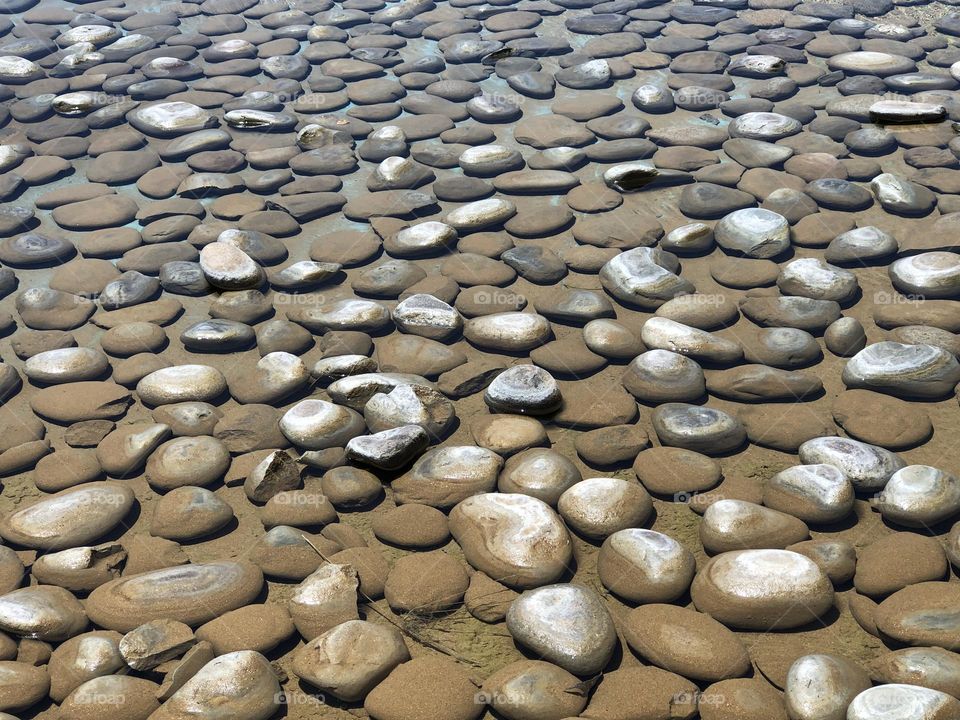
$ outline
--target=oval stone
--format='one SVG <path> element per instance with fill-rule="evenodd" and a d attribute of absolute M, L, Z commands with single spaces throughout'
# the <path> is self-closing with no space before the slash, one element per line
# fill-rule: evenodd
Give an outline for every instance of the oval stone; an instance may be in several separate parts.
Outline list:
<path fill-rule="evenodd" d="M 258 567 L 246 561 L 221 560 L 207 563 L 190 564 L 159 569 L 117 579 L 100 586 L 91 593 L 87 601 L 87 611 L 93 621 L 102 627 L 126 633 L 144 623 L 159 619 L 172 619 L 194 627 L 251 602 L 259 593 L 263 584 L 263 575 Z"/>
<path fill-rule="evenodd" d="M 463 550 L 466 560 L 474 567 L 484 572 L 495 580 L 516 588 L 532 588 L 552 582 L 563 574 L 572 558 L 572 543 L 567 530 L 558 516 L 545 502 L 530 496 L 511 493 L 486 493 L 467 498 L 454 507 L 449 516 L 450 531 Z"/>
<path fill-rule="evenodd" d="M 12 512 L 0 520 L 0 535 L 9 542 L 27 547 L 46 550 L 71 548 L 89 544 L 111 531 L 127 514 L 135 502 L 133 490 L 127 485 L 111 482 L 92 482 L 58 492 L 26 507 Z"/>
<path fill-rule="evenodd" d="M 741 629 L 765 631 L 798 627 L 816 620 L 833 607 L 834 593 L 831 583 L 821 569 L 809 558 L 794 552 L 776 549 L 759 549 L 727 552 L 710 559 L 694 579 L 691 588 L 691 596 L 697 608 L 728 626 Z"/>

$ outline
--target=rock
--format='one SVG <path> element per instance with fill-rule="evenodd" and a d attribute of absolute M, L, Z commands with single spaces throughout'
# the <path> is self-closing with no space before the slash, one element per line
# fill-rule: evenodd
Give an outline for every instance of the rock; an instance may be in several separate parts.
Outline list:
<path fill-rule="evenodd" d="M 506 666 L 487 678 L 481 689 L 482 699 L 501 715 L 512 720 L 537 717 L 572 717 L 580 714 L 587 702 L 585 694 L 577 691 L 578 678 L 565 670 L 550 663 L 537 660 L 520 660 Z"/>
<path fill-rule="evenodd" d="M 643 346 L 639 338 L 625 326 L 614 320 L 599 319 L 588 322 L 583 329 L 584 342 L 591 351 L 605 357 L 612 359 L 633 359 L 644 350 Z"/>
<path fill-rule="evenodd" d="M 842 719 L 851 701 L 859 694 L 871 686 L 870 679 L 862 669 L 852 662 L 842 657 L 824 654 L 805 655 L 794 662 L 787 675 L 784 699 L 788 714 L 799 719 L 836 717 Z"/>
<path fill-rule="evenodd" d="M 579 456 L 587 463 L 594 466 L 609 466 L 631 461 L 643 450 L 649 446 L 649 439 L 645 431 L 634 425 L 617 425 L 605 428 L 600 428 L 579 434 L 574 439 L 574 446 Z"/>
<path fill-rule="evenodd" d="M 300 486 L 300 471 L 295 462 L 288 453 L 281 451 L 273 451 L 263 458 L 253 469 L 244 482 L 244 491 L 248 498 L 255 502 L 265 503 L 281 492 L 293 490 Z"/>
<path fill-rule="evenodd" d="M 604 674 L 584 713 L 585 717 L 607 718 L 616 716 L 624 706 L 629 706 L 638 718 L 670 718 L 671 716 L 688 720 L 697 715 L 696 700 L 697 689 L 694 684 L 676 674 L 657 668 L 646 666 L 634 666 L 623 668 Z"/>
<path fill-rule="evenodd" d="M 463 550 L 468 562 L 494 579 L 518 588 L 534 587 L 548 583 L 560 577 L 572 557 L 571 541 L 567 532 L 559 518 L 548 505 L 530 496 L 508 493 L 486 493 L 467 498 L 454 507 L 450 515 L 450 531 Z"/>
<path fill-rule="evenodd" d="M 564 491 L 557 502 L 558 512 L 569 527 L 582 536 L 593 539 L 604 538 L 620 530 L 643 525 L 653 511 L 652 501 L 642 485 L 615 478 L 589 478 L 576 483 Z"/>
<path fill-rule="evenodd" d="M 848 477 L 858 491 L 865 492 L 880 490 L 885 486 L 892 475 L 907 464 L 897 455 L 880 447 L 845 438 L 821 437 L 804 442 L 799 449 L 799 457 L 803 464 L 816 464 L 823 463 L 835 466 Z"/>
<path fill-rule="evenodd" d="M 484 705 L 475 701 L 477 687 L 471 681 L 466 671 L 450 659 L 434 655 L 425 655 L 400 664 L 368 694 L 364 702 L 364 709 L 373 717 L 383 720 L 404 720 L 420 714 L 439 720 L 476 720 L 483 713 Z"/>
<path fill-rule="evenodd" d="M 200 264 L 205 276 L 210 284 L 220 289 L 227 290 L 240 290 L 258 287 L 264 280 L 263 270 L 248 254 L 233 245 L 223 242 L 214 242 L 205 246 L 200 254 Z"/>
<path fill-rule="evenodd" d="M 308 450 L 318 450 L 345 445 L 349 440 L 361 434 L 365 428 L 362 417 L 352 409 L 322 400 L 308 399 L 299 402 L 280 418 L 280 430 L 293 444 Z"/>
<path fill-rule="evenodd" d="M 641 339 L 648 348 L 676 352 L 699 361 L 723 365 L 734 363 L 742 357 L 743 350 L 738 343 L 697 328 L 663 317 L 652 317 L 645 322 L 641 331 Z"/>
<path fill-rule="evenodd" d="M 936 720 L 949 717 L 960 710 L 960 701 L 942 692 L 909 684 L 889 684 L 866 689 L 855 697 L 847 709 L 848 720 L 873 720 L 879 712 L 884 712 L 893 720 L 898 720 L 916 717 L 925 720 Z"/>
<path fill-rule="evenodd" d="M 705 394 L 705 382 L 702 369 L 697 362 L 678 353 L 661 349 L 654 349 L 637 356 L 629 365 L 621 381 L 625 388 L 638 399 L 645 402 L 676 402 L 697 400 Z"/>
<path fill-rule="evenodd" d="M 678 267 L 676 257 L 669 253 L 654 249 L 640 247 L 622 252 L 604 265 L 600 272 L 600 280 L 605 290 L 618 300 L 646 309 L 655 309 L 673 297 L 694 292 L 695 288 L 689 281 L 674 274 Z"/>
<path fill-rule="evenodd" d="M 46 696 L 50 685 L 50 678 L 46 669 L 21 662 L 5 661 L 0 661 L 0 711 L 26 709 L 36 704 Z"/>
<path fill-rule="evenodd" d="M 913 533 L 897 532 L 879 539 L 861 549 L 858 556 L 854 585 L 859 593 L 873 597 L 886 596 L 913 584 L 943 579 L 948 569 L 947 558 L 941 546 L 935 539 Z M 904 562 L 891 567 L 888 561 L 894 552 Z"/>
<path fill-rule="evenodd" d="M 548 661 L 578 675 L 592 675 L 602 670 L 611 657 L 617 642 L 613 621 L 601 598 L 593 590 L 570 584 L 556 584 L 524 592 L 511 606 L 506 618 L 507 628 L 517 642 Z"/>
<path fill-rule="evenodd" d="M 792 296 L 771 297 L 767 296 L 745 297 L 740 303 L 740 309 L 750 320 L 762 327 L 780 327 L 800 329 L 809 332 L 819 332 L 825 330 L 829 325 L 840 317 L 840 305 L 834 301 Z"/>
<path fill-rule="evenodd" d="M 724 553 L 741 548 L 782 548 L 807 538 L 809 533 L 805 523 L 793 516 L 752 503 L 733 499 L 714 502 L 705 510 L 700 527 L 700 537 L 706 551 L 712 553 Z"/>
<path fill-rule="evenodd" d="M 857 563 L 857 553 L 852 544 L 844 540 L 835 540 L 823 539 L 806 541 L 789 545 L 786 549 L 807 556 L 819 566 L 835 586 L 843 585 L 853 578 Z"/>
<path fill-rule="evenodd" d="M 697 609 L 732 627 L 767 631 L 773 628 L 787 629 L 804 625 L 820 617 L 833 606 L 833 590 L 829 581 L 817 565 L 807 558 L 797 553 L 776 549 L 734 551 L 723 553 L 709 560 L 694 579 L 691 589 L 691 596 Z"/>
<path fill-rule="evenodd" d="M 790 248 L 789 227 L 785 218 L 777 213 L 759 208 L 748 208 L 735 211 L 723 217 L 714 228 L 714 234 L 717 244 L 726 249 L 740 253 L 751 258 L 763 259 L 777 256 Z"/>
<path fill-rule="evenodd" d="M 380 393 L 373 395 L 364 407 L 364 419 L 368 428 L 374 432 L 378 432 L 413 425 L 421 426 L 431 438 L 437 439 L 442 438 L 448 431 L 455 418 L 455 413 L 452 403 L 435 390 L 420 385 L 401 385 L 386 393 Z"/>
<path fill-rule="evenodd" d="M 119 650 L 120 634 L 112 631 L 94 631 L 77 635 L 61 644 L 53 651 L 49 665 L 51 674 L 50 697 L 56 702 L 61 702 L 74 690 L 89 680 L 99 677 L 113 675 L 127 666 Z"/>
<path fill-rule="evenodd" d="M 187 401 L 203 402 L 216 399 L 228 390 L 226 381 L 220 371 L 212 366 L 195 364 L 184 364 L 160 369 L 148 374 L 137 383 L 137 394 L 144 403 L 154 406 Z"/>
<path fill-rule="evenodd" d="M 160 709 L 153 714 L 154 720 L 174 720 L 191 714 L 205 716 L 215 720 L 234 718 L 238 720 L 267 720 L 280 706 L 280 687 L 275 673 L 268 660 L 262 654 L 252 651 L 239 651 L 219 656 L 210 661 L 168 699 Z"/>
<path fill-rule="evenodd" d="M 464 332 L 466 339 L 483 349 L 498 351 L 517 352 L 531 349 L 543 344 L 550 335 L 551 331 L 549 321 L 542 316 L 534 313 L 510 312 L 506 313 L 498 313 L 470 319 L 465 323 Z"/>
<path fill-rule="evenodd" d="M 0 597 L 0 630 L 16 636 L 33 638 L 44 641 L 64 641 L 84 631 L 89 623 L 83 607 L 73 594 L 63 588 L 51 585 L 40 585 L 15 590 Z"/>
<path fill-rule="evenodd" d="M 150 620 L 166 618 L 197 626 L 227 612 L 250 602 L 261 590 L 263 579 L 259 568 L 247 562 L 217 561 L 162 569 L 121 578 L 102 585 L 92 592 L 87 601 L 87 610 L 93 621 L 102 627 L 126 632 Z"/>
<path fill-rule="evenodd" d="M 498 480 L 498 490 L 503 493 L 520 493 L 537 498 L 554 507 L 563 493 L 582 479 L 579 471 L 572 461 L 554 450 L 543 448 L 531 448 L 509 458 L 505 464 Z"/>
<path fill-rule="evenodd" d="M 145 720 L 160 707 L 155 695 L 160 688 L 157 684 L 144 679 L 120 675 L 108 675 L 89 680 L 78 687 L 62 702 L 60 709 L 62 717 L 78 720 L 97 717 L 104 720 L 137 719 Z"/>
<path fill-rule="evenodd" d="M 743 445 L 746 439 L 746 433 L 742 424 L 737 420 L 723 411 L 711 408 L 680 403 L 667 403 L 655 408 L 653 415 L 654 428 L 662 444 L 709 454 L 722 454 L 736 449 Z"/>
<path fill-rule="evenodd" d="M 863 442 L 894 450 L 907 448 L 922 443 L 934 432 L 929 416 L 915 404 L 866 390 L 849 390 L 840 394 L 833 404 L 832 411 L 834 419 L 852 437 Z"/>
<path fill-rule="evenodd" d="M 720 463 L 700 453 L 682 448 L 664 447 L 655 447 L 643 451 L 637 456 L 633 465 L 633 469 L 641 483 L 651 492 L 660 495 L 673 495 L 675 500 L 682 500 L 691 494 L 705 491 L 720 482 L 722 475 Z"/>
<path fill-rule="evenodd" d="M 459 604 L 469 584 L 469 579 L 461 561 L 441 551 L 418 553 L 405 556 L 397 560 L 386 579 L 384 595 L 393 612 L 427 615 L 448 611 Z"/>
<path fill-rule="evenodd" d="M 245 606 L 228 612 L 200 626 L 196 631 L 196 638 L 201 642 L 208 642 L 219 656 L 242 650 L 252 650 L 265 654 L 295 633 L 295 628 L 289 612 L 283 606 L 272 604 Z"/>
<path fill-rule="evenodd" d="M 338 516 L 333 506 L 324 494 L 311 490 L 286 490 L 278 492 L 267 500 L 259 516 L 265 527 L 274 527 L 284 525 L 299 527 L 321 526 L 337 522 Z"/>
<path fill-rule="evenodd" d="M 471 576 L 469 586 L 464 596 L 464 605 L 470 614 L 483 622 L 490 623 L 503 621 L 510 606 L 518 596 L 517 592 L 492 579 L 483 572 L 475 571 Z"/>
<path fill-rule="evenodd" d="M 737 717 L 746 720 L 784 720 L 788 718 L 781 695 L 776 689 L 763 679 L 742 679 L 738 678 L 720 681 L 709 686 L 700 697 L 700 702 L 709 709 L 706 720 L 714 718 Z"/>
<path fill-rule="evenodd" d="M 665 602 L 675 599 L 688 589 L 694 574 L 695 565 L 693 556 L 674 539 L 655 531 L 640 529 L 624 529 L 610 535 L 601 548 L 598 560 L 598 572 L 603 585 L 619 596 L 635 602 Z"/>
<path fill-rule="evenodd" d="M 153 487 L 164 490 L 169 490 L 185 486 L 200 486 L 207 485 L 223 477 L 230 465 L 230 453 L 221 441 L 209 436 L 195 436 L 178 438 L 168 441 L 154 451 L 147 462 L 146 470 L 147 480 Z"/>
<path fill-rule="evenodd" d="M 135 501 L 133 492 L 129 486 L 111 482 L 94 482 L 67 489 L 8 514 L 0 522 L 0 534 L 6 540 L 23 546 L 46 550 L 76 547 L 87 544 L 102 537 L 114 529 L 130 511 Z"/>
<path fill-rule="evenodd" d="M 746 648 L 736 635 L 711 617 L 695 611 L 671 605 L 650 604 L 632 609 L 624 621 L 624 636 L 632 649 L 653 665 L 698 681 L 711 682 L 746 675 L 750 670 L 750 661 Z"/>
<path fill-rule="evenodd" d="M 853 356 L 865 347 L 867 342 L 866 334 L 862 325 L 856 318 L 848 317 L 842 317 L 829 325 L 824 334 L 825 345 L 833 354 L 843 357 Z"/>
<path fill-rule="evenodd" d="M 395 470 L 405 466 L 430 444 L 430 437 L 421 425 L 404 425 L 399 427 L 353 438 L 347 444 L 345 449 L 347 458 L 386 470 Z"/>
<path fill-rule="evenodd" d="M 120 573 L 120 567 L 126 558 L 126 553 L 120 545 L 115 543 L 107 543 L 93 547 L 76 547 L 45 555 L 37 559 L 32 568 L 32 573 L 38 582 L 62 587 L 75 592 L 88 592 L 94 588 L 117 577 Z"/>
<path fill-rule="evenodd" d="M 876 497 L 874 506 L 886 520 L 910 527 L 926 527 L 948 519 L 960 511 L 960 480 L 951 474 L 926 465 L 911 465 L 899 469 L 891 475 L 886 485 Z"/>
<path fill-rule="evenodd" d="M 96 453 L 98 461 L 105 472 L 112 476 L 120 478 L 137 474 L 144 466 L 147 459 L 170 434 L 169 426 L 158 423 L 136 423 L 119 427 L 104 438 L 97 447 Z"/>
<path fill-rule="evenodd" d="M 563 402 L 561 391 L 553 377 L 545 370 L 532 365 L 517 365 L 497 375 L 491 382 L 484 394 L 484 401 L 493 411 L 538 415 L 548 414 L 556 410 Z"/>
<path fill-rule="evenodd" d="M 870 678 L 879 683 L 904 683 L 928 688 L 956 696 L 958 672 L 960 668 L 960 657 L 955 653 L 937 647 L 919 648 L 908 648 L 887 652 L 874 659 L 868 666 Z"/>
<path fill-rule="evenodd" d="M 341 700 L 360 701 L 400 664 L 409 660 L 409 654 L 400 633 L 392 627 L 353 619 L 341 624 L 312 640 L 298 651 L 294 659 L 294 671 L 301 679 Z"/>
<path fill-rule="evenodd" d="M 839 468 L 827 464 L 798 465 L 779 472 L 767 481 L 764 487 L 764 506 L 786 513 L 806 522 L 817 523 L 831 523 L 840 521 L 852 511 L 855 498 L 853 485 Z"/>
<path fill-rule="evenodd" d="M 215 533 L 229 523 L 235 517 L 232 507 L 214 493 L 204 488 L 187 486 L 177 488 L 163 496 L 155 506 L 150 526 L 150 533 L 155 536 L 178 541 L 194 540 Z"/>
<path fill-rule="evenodd" d="M 490 450 L 502 457 L 507 457 L 530 448 L 547 445 L 549 441 L 543 424 L 532 417 L 494 414 L 480 417 L 471 424 L 471 432 L 477 445 Z"/>
<path fill-rule="evenodd" d="M 119 650 L 126 663 L 135 670 L 149 670 L 169 660 L 180 656 L 196 642 L 193 632 L 186 624 L 169 620 L 156 620 L 144 624 L 125 634 L 119 644 Z"/>

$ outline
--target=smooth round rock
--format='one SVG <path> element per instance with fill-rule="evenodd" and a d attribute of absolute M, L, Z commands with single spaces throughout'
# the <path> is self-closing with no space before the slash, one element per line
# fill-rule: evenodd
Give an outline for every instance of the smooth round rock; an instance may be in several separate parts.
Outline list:
<path fill-rule="evenodd" d="M 280 430 L 294 444 L 309 450 L 322 450 L 327 448 L 344 446 L 349 440 L 364 432 L 365 426 L 362 417 L 353 410 L 322 400 L 311 399 L 300 402 L 285 413 L 280 420 Z"/>
<path fill-rule="evenodd" d="M 343 623 L 313 639 L 295 654 L 293 668 L 298 677 L 315 687 L 341 700 L 352 702 L 361 700 L 400 663 L 409 660 L 409 654 L 399 630 L 389 626 L 358 620 L 352 620 Z"/>
<path fill-rule="evenodd" d="M 578 678 L 565 670 L 551 663 L 538 660 L 519 660 L 502 668 L 486 679 L 481 689 L 482 699 L 498 713 L 509 720 L 524 720 L 528 718 L 545 718 L 549 717 L 564 718 L 579 715 L 586 705 L 587 699 L 567 691 L 579 682 Z"/>
<path fill-rule="evenodd" d="M 235 517 L 232 507 L 217 495 L 207 489 L 198 487 L 179 487 L 164 495 L 155 506 L 150 525 L 150 531 L 152 535 L 178 541 L 192 540 L 215 533 L 229 523 Z"/>
<path fill-rule="evenodd" d="M 151 486 L 160 490 L 170 490 L 187 486 L 202 486 L 207 485 L 223 477 L 230 465 L 230 453 L 221 441 L 213 437 L 201 435 L 197 436 L 176 438 L 165 443 L 155 450 L 148 459 L 146 467 L 146 477 Z"/>
<path fill-rule="evenodd" d="M 742 446 L 746 440 L 746 433 L 744 427 L 737 419 L 718 409 L 680 403 L 667 403 L 656 407 L 652 418 L 655 431 L 663 444 L 709 454 L 722 454 L 736 449 Z"/>
<path fill-rule="evenodd" d="M 227 389 L 226 381 L 220 371 L 212 366 L 187 364 L 163 368 L 150 373 L 141 379 L 136 385 L 137 393 L 143 403 L 155 406 L 188 401 L 203 402 L 213 400 L 222 395 Z"/>
<path fill-rule="evenodd" d="M 652 501 L 642 485 L 615 478 L 588 478 L 571 486 L 560 495 L 557 505 L 559 513 L 569 527 L 582 536 L 594 539 L 604 538 L 620 530 L 643 525 L 653 510 Z"/>
<path fill-rule="evenodd" d="M 888 521 L 910 527 L 926 527 L 950 518 L 960 510 L 960 480 L 950 473 L 925 465 L 909 465 L 894 472 L 884 488 L 876 497 L 874 506 Z"/>
<path fill-rule="evenodd" d="M 506 616 L 507 629 L 516 641 L 541 657 L 577 675 L 592 675 L 602 670 L 612 656 L 617 640 L 612 618 L 600 596 L 590 589 L 572 584 L 555 584 L 524 592 L 512 605 Z"/>
<path fill-rule="evenodd" d="M 822 570 L 812 561 L 800 554 L 780 549 L 759 549 L 727 552 L 710 559 L 693 580 L 691 596 L 697 608 L 730 627 L 753 630 L 789 629 L 807 624 L 819 618 L 833 606 L 834 595 L 832 586 Z"/>
<path fill-rule="evenodd" d="M 802 720 L 812 720 L 816 718 L 843 718 L 850 703 L 857 695 L 871 687 L 870 680 L 865 671 L 852 662 L 842 657 L 824 654 L 814 654 L 801 657 L 794 662 L 787 674 L 784 698 L 789 716 Z"/>
<path fill-rule="evenodd" d="M 93 621 L 102 627 L 126 633 L 149 620 L 167 618 L 196 626 L 251 602 L 260 593 L 264 576 L 256 566 L 244 561 L 223 560 L 161 569 L 121 578 L 102 585 L 93 591 L 87 601 L 87 611 Z"/>
<path fill-rule="evenodd" d="M 933 432 L 933 426 L 927 413 L 915 404 L 866 390 L 849 390 L 840 394 L 833 403 L 832 412 L 835 421 L 852 437 L 863 442 L 894 450 L 912 447 L 926 441 Z"/>
<path fill-rule="evenodd" d="M 785 218 L 777 213 L 759 208 L 747 208 L 725 215 L 714 228 L 714 238 L 721 247 L 755 259 L 764 259 L 774 257 L 786 251 L 790 246 L 789 226 Z"/>
<path fill-rule="evenodd" d="M 844 368 L 842 378 L 848 388 L 870 389 L 910 398 L 935 399 L 952 392 L 960 379 L 960 364 L 953 355 L 937 347 L 926 345 L 906 345 L 894 342 L 884 341 L 867 346 L 853 357 Z"/>
<path fill-rule="evenodd" d="M 664 604 L 645 604 L 630 611 L 624 622 L 624 635 L 631 648 L 653 665 L 697 681 L 710 682 L 746 675 L 750 669 L 750 660 L 745 646 L 734 633 L 709 616 L 690 609 Z"/>
<path fill-rule="evenodd" d="M 854 698 L 847 709 L 847 720 L 874 720 L 879 717 L 889 720 L 904 720 L 915 718 L 926 720 L 946 720 L 960 711 L 960 701 L 942 692 L 909 684 L 889 684 L 866 689 Z"/>
<path fill-rule="evenodd" d="M 855 498 L 853 485 L 841 470 L 832 465 L 820 464 L 816 465 L 798 465 L 779 472 L 767 481 L 764 487 L 764 505 L 811 523 L 830 523 L 839 521 L 852 511 Z"/>
<path fill-rule="evenodd" d="M 560 519 L 548 505 L 537 498 L 513 493 L 485 493 L 467 498 L 454 507 L 449 518 L 451 534 L 461 547 L 468 562 L 494 579 L 507 585 L 520 588 L 536 587 L 556 580 L 565 570 L 572 557 L 571 539 Z"/>
<path fill-rule="evenodd" d="M 694 575 L 695 565 L 693 555 L 674 539 L 665 534 L 640 528 L 628 528 L 613 533 L 604 542 L 599 552 L 597 565 L 599 578 L 605 587 L 620 597 L 636 603 L 670 602 L 687 591 Z"/>
<path fill-rule="evenodd" d="M 165 702 L 162 707 L 151 716 L 155 720 L 175 720 L 192 715 L 208 717 L 212 720 L 226 720 L 230 718 L 242 718 L 252 720 L 266 720 L 274 714 L 281 705 L 281 693 L 277 676 L 266 657 L 257 652 L 244 650 L 221 655 L 208 662 Z"/>
<path fill-rule="evenodd" d="M 135 503 L 133 491 L 128 486 L 110 482 L 94 482 L 67 489 L 6 515 L 0 522 L 0 535 L 9 542 L 38 549 L 61 549 L 86 545 L 110 532 L 126 515 Z"/>
<path fill-rule="evenodd" d="M 804 442 L 799 449 L 799 457 L 801 462 L 808 465 L 826 464 L 835 466 L 850 480 L 858 491 L 869 492 L 882 489 L 894 473 L 906 465 L 903 459 L 888 450 L 852 439 L 835 437 L 819 437 Z"/>

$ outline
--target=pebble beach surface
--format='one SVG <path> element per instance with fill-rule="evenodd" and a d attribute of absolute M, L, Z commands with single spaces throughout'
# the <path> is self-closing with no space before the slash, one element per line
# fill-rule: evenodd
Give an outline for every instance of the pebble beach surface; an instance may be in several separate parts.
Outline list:
<path fill-rule="evenodd" d="M 0 720 L 573 720 L 960 720 L 960 467 L 954 442 L 960 431 L 960 8 L 910 0 L 204 0 L 200 2 L 0 0 Z"/>

